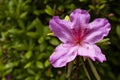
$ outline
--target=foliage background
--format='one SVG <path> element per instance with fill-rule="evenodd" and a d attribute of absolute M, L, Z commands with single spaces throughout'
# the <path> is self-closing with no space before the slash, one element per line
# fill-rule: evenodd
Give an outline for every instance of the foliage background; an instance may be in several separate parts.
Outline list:
<path fill-rule="evenodd" d="M 58 15 L 62 18 L 66 17 L 65 16 L 65 15 L 69 15 L 74 9 L 79 8 L 85 9 L 89 11 L 91 15 L 91 21 L 96 18 L 99 17 L 104 17 L 108 18 L 112 26 L 112 30 L 110 32 L 109 36 L 111 44 L 107 45 L 105 44 L 107 43 L 101 44 L 99 45 L 105 54 L 107 58 L 107 61 L 101 64 L 97 63 L 99 62 L 94 62 L 95 66 L 101 77 L 101 80 L 120 80 L 120 4 L 119 6 L 120 2 L 119 0 L 0 0 L 0 80 L 66 80 L 66 67 L 58 69 L 53 68 L 50 64 L 48 60 L 54 49 L 60 42 L 56 37 L 46 35 L 51 32 L 50 31 L 48 25 L 49 25 L 49 21 L 54 15 Z M 80 76 L 81 80 L 87 80 L 87 78 L 81 68 Z M 73 80 L 74 76 L 71 76 L 71 80 Z M 76 75 L 74 71 L 72 75 Z M 92 80 L 96 80 L 93 76 Z"/>

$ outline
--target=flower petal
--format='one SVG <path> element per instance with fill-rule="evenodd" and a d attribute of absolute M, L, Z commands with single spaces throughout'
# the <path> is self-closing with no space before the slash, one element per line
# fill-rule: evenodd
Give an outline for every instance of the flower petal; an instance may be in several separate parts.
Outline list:
<path fill-rule="evenodd" d="M 78 55 L 91 58 L 93 61 L 97 60 L 101 62 L 106 61 L 105 55 L 103 54 L 102 53 L 100 49 L 100 48 L 95 45 L 91 44 L 85 44 L 81 46 L 80 46 L 78 50 Z"/>
<path fill-rule="evenodd" d="M 67 44 L 60 44 L 55 50 L 55 52 L 50 56 L 50 60 L 51 64 L 55 67 L 61 67 L 66 66 L 67 63 L 75 59 L 75 58 L 77 54 L 77 51 L 76 48 L 77 50 L 76 46 L 72 47 L 71 45 Z"/>
<path fill-rule="evenodd" d="M 103 18 L 97 18 L 99 19 L 95 19 L 93 22 L 89 23 L 89 29 L 87 33 L 85 35 L 85 40 L 83 41 L 90 43 L 96 43 L 98 41 L 103 39 L 103 37 L 107 36 L 111 28 L 110 24 L 107 19 Z"/>
<path fill-rule="evenodd" d="M 78 24 L 76 25 L 79 25 L 84 24 L 89 22 L 90 17 L 89 13 L 85 10 L 79 9 L 74 10 L 70 15 L 70 18 L 71 22 L 76 23 Z M 75 26 L 74 25 L 74 27 L 75 27 Z M 82 26 L 81 25 L 81 27 L 82 27 Z"/>
<path fill-rule="evenodd" d="M 81 39 L 83 36 L 84 32 L 83 32 L 85 28 L 89 27 L 87 25 L 89 21 L 90 17 L 89 13 L 85 10 L 79 9 L 77 9 L 73 11 L 70 15 L 70 19 L 72 24 L 71 23 L 71 28 L 73 31 L 71 32 L 75 35 L 76 35 L 77 40 L 78 39 Z"/>
<path fill-rule="evenodd" d="M 71 23 L 69 21 L 61 20 L 60 20 L 58 16 L 54 16 L 50 21 L 50 23 L 49 23 L 51 31 L 53 31 L 56 37 L 57 37 L 64 43 L 66 43 L 74 41 L 69 28 L 70 28 Z"/>
<path fill-rule="evenodd" d="M 81 56 L 89 57 L 93 60 L 95 61 L 94 57 L 95 55 L 95 51 L 92 45 L 88 44 L 82 44 L 84 45 L 80 45 L 78 49 L 78 55 Z"/>
<path fill-rule="evenodd" d="M 94 57 L 96 61 L 97 60 L 101 62 L 106 61 L 106 58 L 104 54 L 102 54 L 101 50 L 98 46 L 94 45 L 93 48 L 94 46 L 96 56 Z"/>

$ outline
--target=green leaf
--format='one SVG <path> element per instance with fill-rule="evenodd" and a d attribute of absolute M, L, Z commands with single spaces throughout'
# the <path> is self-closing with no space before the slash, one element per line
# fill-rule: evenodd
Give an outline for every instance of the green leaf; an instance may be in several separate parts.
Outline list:
<path fill-rule="evenodd" d="M 32 55 L 32 51 L 27 51 L 29 52 L 25 53 L 25 58 L 30 59 Z"/>
<path fill-rule="evenodd" d="M 4 77 L 0 80 L 6 80 L 6 78 Z"/>
<path fill-rule="evenodd" d="M 10 64 L 10 62 L 6 64 L 5 67 L 6 69 L 11 68 L 13 67 L 13 63 L 11 62 Z"/>
<path fill-rule="evenodd" d="M 33 29 L 34 27 L 35 29 L 36 24 L 37 26 L 39 22 L 40 23 L 39 19 L 37 18 L 35 19 L 29 24 L 28 23 L 27 29 L 28 31 Z M 40 26 L 40 25 L 39 24 L 39 26 Z"/>
<path fill-rule="evenodd" d="M 110 40 L 109 42 L 110 38 L 106 38 L 104 39 L 103 39 L 98 42 L 97 43 L 97 44 L 102 46 L 105 45 L 109 45 L 110 44 Z"/>
<path fill-rule="evenodd" d="M 13 64 L 14 66 L 18 66 L 19 65 L 19 61 L 14 61 Z"/>
<path fill-rule="evenodd" d="M 18 29 L 13 29 L 15 28 L 8 30 L 9 33 L 16 34 L 23 34 L 24 32 L 25 31 Z"/>
<path fill-rule="evenodd" d="M 10 69 L 6 69 L 4 73 L 4 75 L 10 74 L 12 72 L 12 68 L 8 68 Z"/>
<path fill-rule="evenodd" d="M 34 33 L 41 36 L 42 34 L 43 36 L 43 28 L 45 27 L 38 18 L 35 19 L 31 22 L 33 23 L 28 24 L 27 29 L 27 30 L 31 32 L 31 34 Z M 32 30 L 35 29 L 35 31 L 34 32 L 30 31 Z M 26 34 L 30 36 L 30 33 L 28 33 Z"/>
<path fill-rule="evenodd" d="M 20 16 L 21 20 L 23 18 L 25 18 L 28 13 L 29 12 L 23 12 Z"/>
<path fill-rule="evenodd" d="M 40 76 L 41 78 L 40 74 L 36 74 L 35 76 L 35 80 L 40 80 Z"/>
<path fill-rule="evenodd" d="M 32 62 L 28 62 L 24 67 L 25 69 L 30 67 L 32 64 Z"/>
<path fill-rule="evenodd" d="M 38 39 L 38 43 L 40 44 L 44 42 L 44 37 L 43 36 Z"/>
<path fill-rule="evenodd" d="M 53 16 L 54 14 L 54 12 L 52 8 L 48 5 L 47 4 L 45 11 L 47 14 Z"/>
<path fill-rule="evenodd" d="M 27 32 L 26 35 L 32 38 L 36 38 L 38 34 L 35 32 Z"/>
<path fill-rule="evenodd" d="M 2 55 L 2 51 L 0 47 L 0 58 Z"/>
<path fill-rule="evenodd" d="M 104 8 L 105 8 L 105 4 L 103 4 L 100 6 L 99 7 L 100 10 Z"/>
<path fill-rule="evenodd" d="M 3 65 L 0 61 L 0 73 L 2 70 L 3 72 L 5 68 L 4 63 Z"/>
<path fill-rule="evenodd" d="M 46 66 L 44 67 L 48 67 L 50 64 L 51 63 L 47 60 L 46 60 L 44 65 Z"/>
<path fill-rule="evenodd" d="M 25 25 L 23 21 L 19 19 L 18 22 L 19 27 L 23 29 L 25 29 Z"/>
<path fill-rule="evenodd" d="M 42 62 L 38 61 L 37 60 L 36 65 L 37 67 L 41 69 L 45 68 L 44 67 Z"/>
<path fill-rule="evenodd" d="M 118 26 L 117 25 L 116 32 L 120 39 L 120 26 Z"/>
<path fill-rule="evenodd" d="M 28 68 L 27 71 L 29 74 L 34 75 L 36 74 L 34 70 L 30 68 Z"/>
<path fill-rule="evenodd" d="M 53 37 L 50 41 L 51 44 L 55 46 L 57 46 L 59 43 L 58 39 L 54 38 Z"/>
<path fill-rule="evenodd" d="M 28 76 L 30 77 L 25 78 L 25 80 L 34 80 L 33 76 Z"/>
<path fill-rule="evenodd" d="M 89 7 L 90 9 L 95 10 L 95 6 L 91 5 L 89 5 Z"/>

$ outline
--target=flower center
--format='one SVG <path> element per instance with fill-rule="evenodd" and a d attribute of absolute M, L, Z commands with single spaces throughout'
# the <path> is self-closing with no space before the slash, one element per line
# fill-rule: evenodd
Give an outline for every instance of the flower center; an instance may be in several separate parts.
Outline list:
<path fill-rule="evenodd" d="M 81 44 L 81 40 L 79 39 L 77 39 L 76 44 L 82 45 Z"/>

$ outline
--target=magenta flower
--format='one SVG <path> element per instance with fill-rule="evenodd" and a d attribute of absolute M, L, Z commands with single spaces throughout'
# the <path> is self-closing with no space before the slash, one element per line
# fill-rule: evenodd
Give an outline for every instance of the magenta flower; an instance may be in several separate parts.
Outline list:
<path fill-rule="evenodd" d="M 100 48 L 96 45 L 94 44 L 100 40 L 102 40 L 104 36 L 107 36 L 111 28 L 110 24 L 107 19 L 103 18 L 98 18 L 94 20 L 95 21 L 89 23 L 90 16 L 88 12 L 85 10 L 79 9 L 75 9 L 70 15 L 70 19 L 69 21 L 65 20 L 60 20 L 58 16 L 54 16 L 50 21 L 49 25 L 51 30 L 55 35 L 55 36 L 59 38 L 60 42 L 61 41 L 63 42 L 58 46 L 56 48 L 54 52 L 50 57 L 50 61 L 53 66 L 56 67 L 61 67 L 66 66 L 67 63 L 73 61 L 76 57 L 77 56 L 81 56 L 90 58 L 94 61 L 96 60 L 101 62 L 106 61 L 105 55 L 103 54 L 102 53 Z"/>

